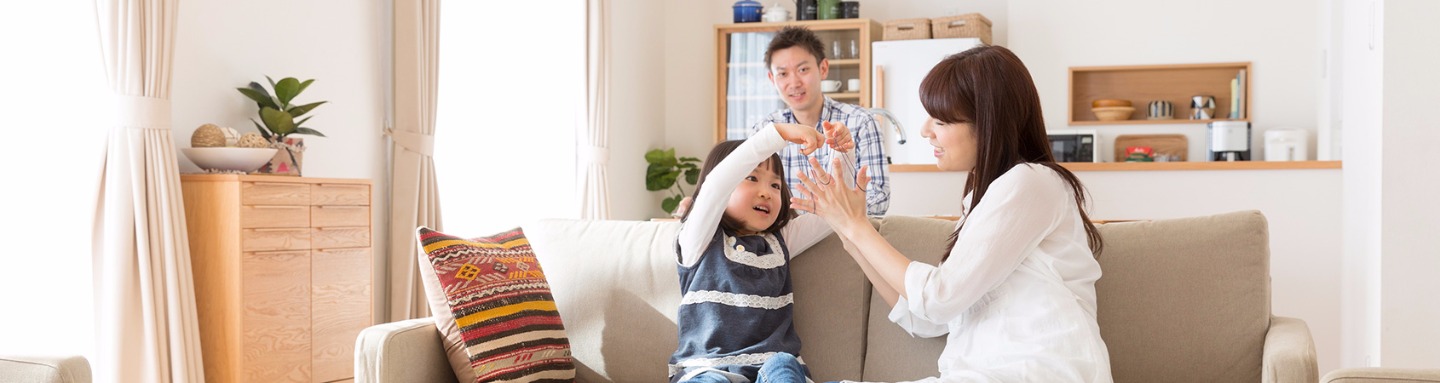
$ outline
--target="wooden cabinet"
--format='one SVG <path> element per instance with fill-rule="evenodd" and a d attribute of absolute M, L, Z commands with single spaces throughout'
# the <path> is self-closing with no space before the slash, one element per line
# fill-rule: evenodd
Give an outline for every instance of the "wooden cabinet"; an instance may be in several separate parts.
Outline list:
<path fill-rule="evenodd" d="M 1250 121 L 1250 79 L 1254 75 L 1249 62 L 1235 63 L 1086 67 L 1071 67 L 1069 73 L 1069 126 L 1204 123 L 1227 120 Z M 1097 99 L 1119 99 L 1132 101 L 1134 109 L 1129 119 L 1116 121 L 1099 121 L 1092 110 L 1092 102 Z M 1213 95 L 1215 102 L 1214 119 L 1189 120 L 1191 99 L 1195 95 Z M 1174 119 L 1147 120 L 1149 102 L 1162 100 L 1172 102 Z M 1239 108 L 1246 113 L 1237 119 L 1228 119 L 1232 109 L 1231 81 L 1244 71 L 1245 82 L 1238 84 L 1240 101 L 1245 105 Z"/>
<path fill-rule="evenodd" d="M 206 378 L 210 382 L 300 382 L 311 383 L 345 381 L 353 378 L 354 343 L 360 331 L 371 324 L 372 303 L 371 186 L 368 180 L 307 178 L 282 176 L 202 174 L 181 176 L 194 277 Z"/>
<path fill-rule="evenodd" d="M 767 76 L 768 70 L 764 63 L 766 49 L 776 33 L 786 26 L 803 26 L 815 32 L 821 41 L 830 64 L 829 74 L 824 80 L 840 81 L 841 89 L 824 94 L 837 101 L 869 107 L 871 98 L 871 42 L 880 40 L 883 29 L 878 22 L 868 19 L 840 19 L 773 23 L 745 23 L 716 25 L 717 119 L 715 138 L 717 142 L 729 139 L 742 139 L 748 137 L 748 129 L 759 120 L 786 107 Z M 858 79 L 861 85 L 857 90 L 849 88 L 848 79 Z"/>

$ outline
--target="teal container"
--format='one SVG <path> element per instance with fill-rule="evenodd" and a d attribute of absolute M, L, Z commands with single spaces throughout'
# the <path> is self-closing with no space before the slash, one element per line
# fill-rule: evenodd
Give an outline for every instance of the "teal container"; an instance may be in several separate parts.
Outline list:
<path fill-rule="evenodd" d="M 824 20 L 837 19 L 841 19 L 841 9 L 840 0 L 818 0 L 818 6 L 817 13 L 818 19 Z"/>

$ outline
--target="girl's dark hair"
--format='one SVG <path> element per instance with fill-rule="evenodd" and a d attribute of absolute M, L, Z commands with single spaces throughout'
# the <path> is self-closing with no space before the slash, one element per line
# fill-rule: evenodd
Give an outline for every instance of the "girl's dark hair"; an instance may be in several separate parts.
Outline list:
<path fill-rule="evenodd" d="M 773 154 L 764 162 L 777 177 L 781 185 L 781 193 L 776 221 L 764 230 L 769 233 L 776 234 L 793 218 L 794 214 L 790 207 L 791 191 L 786 181 L 780 156 L 777 154 Z M 704 161 L 698 182 L 692 194 L 693 199 L 698 197 L 709 175 L 714 168 L 718 164 L 744 142 L 744 140 L 732 140 L 718 143 L 709 153 Z M 728 216 L 722 214 L 720 226 L 733 232 L 741 229 L 741 224 Z M 682 221 L 686 221 L 693 210 L 693 206 L 682 217 Z"/>
<path fill-rule="evenodd" d="M 977 159 L 974 169 L 969 172 L 963 193 L 973 193 L 969 205 L 972 209 L 982 200 L 991 184 L 1004 173 L 1019 164 L 1032 163 L 1047 167 L 1058 173 L 1071 188 L 1088 238 L 1088 245 L 1097 257 L 1103 248 L 1103 240 L 1085 212 L 1086 190 L 1075 175 L 1055 162 L 1048 140 L 1037 90 L 1027 69 L 1018 57 L 1007 48 L 996 46 L 980 46 L 945 58 L 929 72 L 920 85 L 920 97 L 924 108 L 931 117 L 946 123 L 971 121 L 977 143 Z M 959 228 L 950 236 L 942 261 L 948 257 L 958 238 Z"/>
<path fill-rule="evenodd" d="M 815 64 L 818 65 L 825 59 L 824 47 L 817 35 L 807 28 L 796 26 L 787 26 L 778 32 L 769 44 L 765 53 L 764 60 L 767 72 L 769 71 L 773 54 L 777 51 L 786 49 L 797 46 L 801 47 L 816 58 Z"/>

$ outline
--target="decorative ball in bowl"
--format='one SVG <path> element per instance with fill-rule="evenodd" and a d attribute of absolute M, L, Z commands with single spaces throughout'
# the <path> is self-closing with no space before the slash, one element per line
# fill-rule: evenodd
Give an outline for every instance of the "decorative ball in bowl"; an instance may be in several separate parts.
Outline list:
<path fill-rule="evenodd" d="M 253 172 L 271 160 L 277 152 L 277 148 L 250 148 L 228 147 L 194 147 L 181 149 L 186 156 L 200 168 L 208 170 L 224 170 L 246 172 Z"/>
<path fill-rule="evenodd" d="M 1116 106 L 1112 107 L 1097 107 L 1092 109 L 1098 120 L 1103 121 L 1115 121 L 1128 120 L 1134 111 L 1134 107 L 1128 106 Z"/>

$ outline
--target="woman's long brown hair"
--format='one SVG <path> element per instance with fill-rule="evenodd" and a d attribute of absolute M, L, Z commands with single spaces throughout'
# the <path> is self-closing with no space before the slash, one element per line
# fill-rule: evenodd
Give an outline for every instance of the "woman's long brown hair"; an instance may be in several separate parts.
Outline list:
<path fill-rule="evenodd" d="M 1090 249 L 1098 256 L 1103 248 L 1103 241 L 1085 211 L 1085 188 L 1073 173 L 1056 163 L 1050 149 L 1038 94 L 1028 70 L 1017 56 L 1006 48 L 997 46 L 981 46 L 947 57 L 930 71 L 920 85 L 920 95 L 923 106 L 931 117 L 947 123 L 968 121 L 972 123 L 978 146 L 975 168 L 969 172 L 962 195 L 973 193 L 969 205 L 972 209 L 979 204 L 994 181 L 1017 164 L 1032 163 L 1048 167 L 1060 175 L 1071 188 L 1084 225 Z M 957 240 L 960 228 L 950 235 L 942 262 L 947 259 Z"/>

